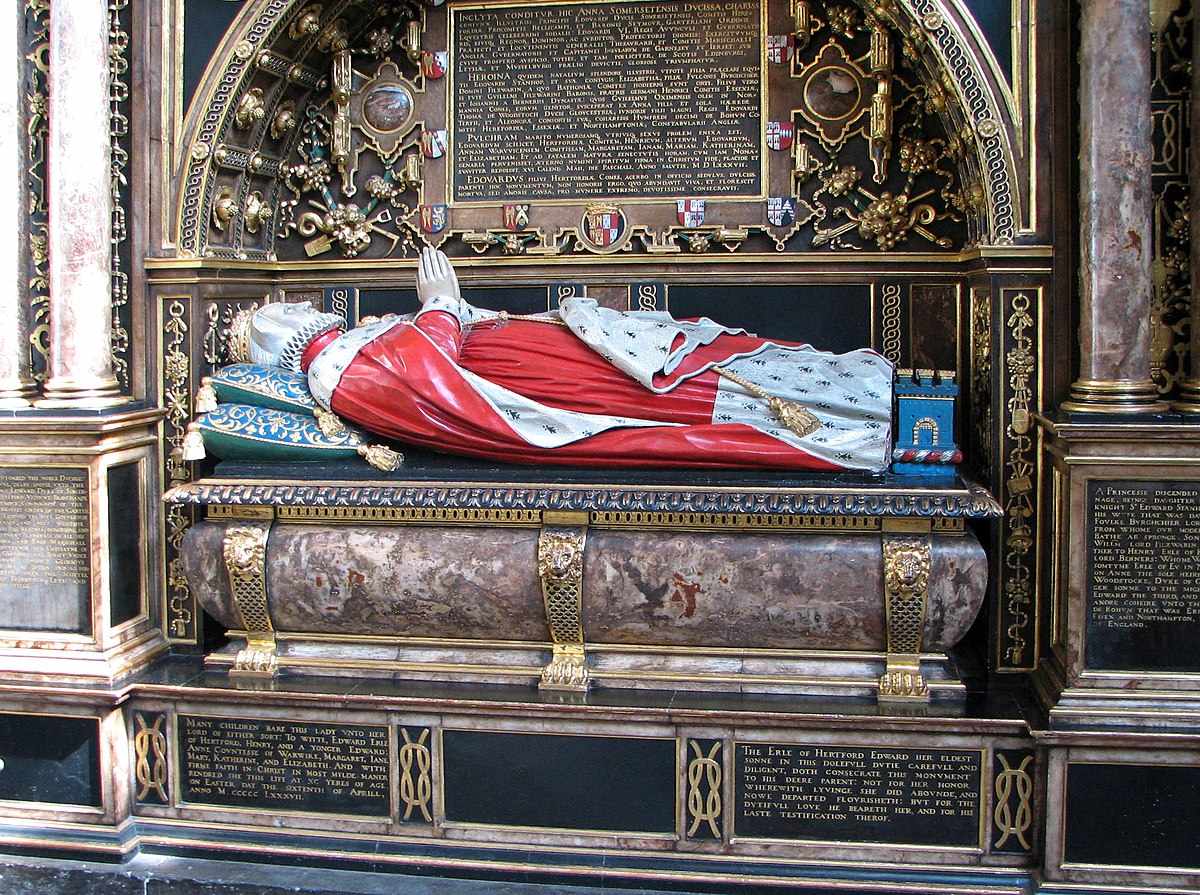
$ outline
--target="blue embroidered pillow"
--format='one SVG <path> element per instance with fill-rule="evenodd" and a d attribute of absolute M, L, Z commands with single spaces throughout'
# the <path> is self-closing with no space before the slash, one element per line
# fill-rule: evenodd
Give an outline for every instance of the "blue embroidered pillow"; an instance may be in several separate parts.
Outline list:
<path fill-rule="evenodd" d="M 221 403 L 238 404 L 311 414 L 316 404 L 310 392 L 306 375 L 279 368 L 250 363 L 237 363 L 221 368 L 208 379 Z"/>
<path fill-rule="evenodd" d="M 214 410 L 199 417 L 193 425 L 202 435 L 206 452 L 221 459 L 239 461 L 315 461 L 358 456 L 358 447 L 367 443 L 361 433 L 348 427 L 342 435 L 330 436 L 322 433 L 313 415 L 238 404 L 222 404 Z"/>

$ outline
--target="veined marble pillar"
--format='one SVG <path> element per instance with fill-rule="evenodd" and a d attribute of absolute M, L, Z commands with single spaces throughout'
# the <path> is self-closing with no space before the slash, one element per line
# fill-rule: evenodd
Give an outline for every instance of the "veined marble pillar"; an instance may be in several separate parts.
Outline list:
<path fill-rule="evenodd" d="M 50 343 L 45 398 L 38 406 L 101 406 L 122 402 L 111 360 L 111 236 L 112 218 L 108 33 L 108 13 L 106 0 L 59 0 L 51 6 L 49 35 L 51 60 L 48 149 L 50 289 Z"/>
<path fill-rule="evenodd" d="M 7 46 L 14 55 L 9 57 L 10 73 L 8 77 L 0 77 L 0 171 L 9 181 L 10 187 L 0 192 L 0 213 L 13 229 L 11 238 L 0 241 L 0 270 L 7 285 L 0 289 L 0 408 L 17 408 L 29 406 L 29 398 L 37 389 L 30 370 L 29 315 L 26 263 L 29 248 L 28 217 L 25 201 L 26 142 L 21 85 L 24 54 L 24 3 L 10 5 L 8 13 L 0 17 L 0 47 Z"/>
<path fill-rule="evenodd" d="M 1151 248 L 1153 202 L 1151 178 L 1152 136 L 1150 53 L 1150 22 L 1146 0 L 1081 0 L 1080 90 L 1081 152 L 1080 238 L 1081 248 L 1080 374 L 1063 409 L 1076 412 L 1146 413 L 1167 410 L 1151 377 L 1151 335 L 1149 315 L 1152 295 Z"/>
<path fill-rule="evenodd" d="M 1192 96 L 1190 122 L 1193 148 L 1190 159 L 1190 214 L 1191 242 L 1190 261 L 1191 283 L 1190 326 L 1190 371 L 1188 377 L 1181 382 L 1179 399 L 1175 404 L 1176 409 L 1189 414 L 1200 414 L 1200 149 L 1196 142 L 1200 137 L 1200 24 L 1193 18 Z"/>

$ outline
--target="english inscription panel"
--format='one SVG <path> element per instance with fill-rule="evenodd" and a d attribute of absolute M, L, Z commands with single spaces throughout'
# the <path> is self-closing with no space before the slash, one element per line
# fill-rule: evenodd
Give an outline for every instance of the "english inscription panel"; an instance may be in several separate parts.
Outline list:
<path fill-rule="evenodd" d="M 980 844 L 981 752 L 974 750 L 902 749 L 846 746 L 740 743 L 736 750 L 735 789 L 735 835 L 741 837 L 821 841 L 840 841 L 978 848 Z"/>
<path fill-rule="evenodd" d="M 627 0 L 623 2 L 451 7 L 452 47 L 452 197 L 454 202 L 497 202 L 607 198 L 759 197 L 763 187 L 762 98 L 763 24 L 760 0 Z"/>
<path fill-rule="evenodd" d="M 1200 671 L 1200 568 L 1196 561 L 1196 546 L 1200 541 L 1200 483 L 1183 481 L 1095 480 L 1088 482 L 1088 571 L 1086 601 L 1086 666 L 1092 669 L 1191 672 Z"/>
<path fill-rule="evenodd" d="M 390 814 L 390 774 L 388 729 L 382 726 L 333 724 L 181 715 L 178 719 L 181 797 L 186 802 L 225 806 L 386 817 Z"/>
<path fill-rule="evenodd" d="M 87 633 L 91 632 L 90 599 L 90 531 L 87 470 L 74 468 L 0 468 L 0 629 Z"/>

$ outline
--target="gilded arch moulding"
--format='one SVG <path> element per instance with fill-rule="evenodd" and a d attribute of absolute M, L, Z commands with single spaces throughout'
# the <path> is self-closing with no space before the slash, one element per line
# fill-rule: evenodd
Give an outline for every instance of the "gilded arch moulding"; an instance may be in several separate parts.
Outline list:
<path fill-rule="evenodd" d="M 269 225 L 261 239 L 243 239 L 248 229 L 242 210 L 258 190 L 261 207 L 279 210 L 284 196 L 277 175 L 300 137 L 298 127 L 273 152 L 233 146 L 234 120 L 242 96 L 260 88 L 259 71 L 278 76 L 279 85 L 263 94 L 260 119 L 272 123 L 285 105 L 298 106 L 295 88 L 303 88 L 311 95 L 327 86 L 328 30 L 358 15 L 358 0 L 251 0 L 239 14 L 211 60 L 184 126 L 184 146 L 174 200 L 177 254 L 182 257 L 210 256 L 241 260 L 275 261 Z M 893 25 L 901 39 L 920 47 L 922 81 L 951 94 L 954 113 L 943 116 L 948 129 L 971 147 L 968 161 L 983 189 L 985 209 L 977 239 L 984 244 L 1011 245 L 1021 236 L 1024 219 L 1018 165 L 1030 163 L 1015 152 L 1019 132 L 1007 86 L 991 75 L 988 52 L 958 0 L 853 0 L 863 11 Z M 227 247 L 210 245 L 208 224 L 219 189 L 229 193 L 229 207 L 237 211 L 228 225 Z M 299 31 L 292 26 L 307 15 L 317 26 Z"/>

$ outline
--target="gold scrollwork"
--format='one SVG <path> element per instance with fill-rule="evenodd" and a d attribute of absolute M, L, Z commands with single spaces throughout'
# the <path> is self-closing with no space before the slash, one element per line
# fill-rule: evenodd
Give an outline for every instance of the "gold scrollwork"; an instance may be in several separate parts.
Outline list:
<path fill-rule="evenodd" d="M 432 794 L 432 779 L 431 775 L 432 755 L 427 743 L 430 733 L 428 728 L 422 729 L 416 741 L 413 741 L 407 728 L 400 728 L 404 743 L 399 749 L 398 758 L 400 766 L 400 797 L 406 808 L 401 819 L 408 822 L 412 817 L 414 810 L 419 810 L 426 823 L 433 823 L 433 818 L 430 809 Z"/>
<path fill-rule="evenodd" d="M 129 358 L 130 334 L 126 324 L 129 302 L 129 273 L 122 269 L 123 257 L 122 246 L 129 240 L 126 216 L 129 194 L 128 185 L 129 153 L 127 144 L 130 134 L 131 91 L 128 78 L 130 69 L 130 37 L 125 28 L 124 15 L 129 6 L 129 0 L 109 0 L 110 135 L 112 210 L 110 273 L 112 311 L 110 344 L 113 372 L 123 390 L 130 388 Z"/>
<path fill-rule="evenodd" d="M 1033 822 L 1032 800 L 1034 788 L 1033 778 L 1028 769 L 1034 758 L 1032 754 L 1026 756 L 1015 769 L 1010 765 L 1005 755 L 997 753 L 996 757 L 1003 769 L 996 777 L 994 786 L 996 807 L 993 816 L 996 831 L 1002 834 L 995 844 L 995 848 L 1002 848 L 1013 835 L 1024 850 L 1032 850 L 1032 843 L 1025 837 Z M 1017 801 L 1015 813 L 1010 802 L 1011 796 L 1015 793 Z"/>
<path fill-rule="evenodd" d="M 188 352 L 188 319 L 187 306 L 180 298 L 168 299 L 164 309 L 161 367 L 163 403 L 166 413 L 164 424 L 164 480 L 173 486 L 191 480 L 190 464 L 183 458 L 183 445 L 191 415 L 191 363 Z M 165 513 L 166 579 L 167 600 L 166 621 L 168 635 L 179 640 L 188 640 L 196 635 L 194 599 L 182 567 L 180 552 L 184 535 L 191 522 L 191 509 L 181 506 L 168 506 Z"/>
<path fill-rule="evenodd" d="M 971 290 L 971 315 L 970 332 L 972 349 L 971 378 L 971 412 L 975 422 L 975 449 L 979 458 L 978 468 L 991 471 L 993 454 L 992 443 L 992 333 L 991 329 L 992 299 L 990 289 L 985 287 Z"/>
<path fill-rule="evenodd" d="M 699 741 L 689 739 L 689 746 L 693 754 L 687 766 L 687 779 L 688 785 L 687 808 L 691 821 L 687 831 L 688 838 L 694 837 L 702 824 L 707 824 L 713 838 L 721 839 L 720 822 L 722 811 L 721 785 L 722 781 L 722 770 L 719 758 L 722 744 L 719 740 L 714 742 L 708 752 L 704 752 Z"/>
<path fill-rule="evenodd" d="M 1033 413 L 1037 408 L 1033 379 L 1039 362 L 1034 339 L 1036 302 L 1026 291 L 1005 290 L 1002 294 L 1010 310 L 1005 320 L 1011 342 L 1004 356 L 1006 375 L 1004 405 L 1007 422 L 1005 428 L 1004 510 L 1005 514 L 1002 532 L 1002 605 L 1005 622 L 1002 626 L 1001 655 L 1003 663 L 1013 667 L 1025 667 L 1037 661 L 1026 657 L 1031 648 L 1028 632 L 1035 616 L 1034 567 L 1037 481 Z"/>
<path fill-rule="evenodd" d="M 44 379 L 49 350 L 49 255 L 46 165 L 46 143 L 48 135 L 49 83 L 49 2 L 25 2 L 25 33 L 30 36 L 25 48 L 25 75 L 28 91 L 25 97 L 26 131 L 26 199 L 29 218 L 29 257 L 26 281 L 30 311 L 31 329 L 29 338 L 33 373 L 37 380 Z"/>
<path fill-rule="evenodd" d="M 585 690 L 588 682 L 581 611 L 582 593 L 583 558 L 586 539 L 586 525 L 574 526 L 545 526 L 539 537 L 537 553 L 537 569 L 542 587 L 546 617 L 553 648 L 552 661 L 543 671 L 539 687 L 546 689 Z"/>
<path fill-rule="evenodd" d="M 895 283 L 886 283 L 881 286 L 882 300 L 882 354 L 894 364 L 899 365 L 901 361 L 901 295 L 902 287 Z"/>
<path fill-rule="evenodd" d="M 883 557 L 887 634 L 887 668 L 880 680 L 879 699 L 928 699 L 928 689 L 920 670 L 920 654 L 922 646 L 932 563 L 932 551 L 930 537 L 885 535 L 883 539 Z"/>
<path fill-rule="evenodd" d="M 155 716 L 152 724 L 148 724 L 144 715 L 136 712 L 134 718 L 137 729 L 134 738 L 135 762 L 135 777 L 139 786 L 136 796 L 137 801 L 145 801 L 152 791 L 161 803 L 166 804 L 170 801 L 166 788 L 168 776 L 167 769 L 167 739 L 163 728 L 167 717 L 162 714 Z"/>

